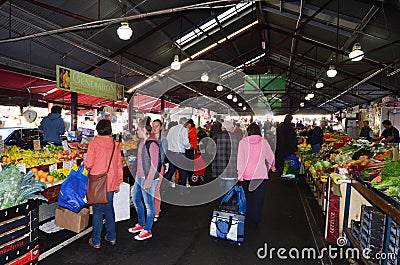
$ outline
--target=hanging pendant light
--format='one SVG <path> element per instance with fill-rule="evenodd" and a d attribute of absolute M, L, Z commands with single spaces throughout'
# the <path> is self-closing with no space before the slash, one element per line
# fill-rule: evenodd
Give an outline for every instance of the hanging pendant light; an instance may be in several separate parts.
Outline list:
<path fill-rule="evenodd" d="M 328 77 L 331 78 L 335 77 L 337 74 L 337 70 L 336 70 L 334 65 L 330 65 L 328 71 L 327 69 L 327 73 L 326 71 Z"/>
<path fill-rule="evenodd" d="M 232 94 L 228 94 L 227 97 L 228 100 L 230 100 L 234 97 L 233 96 Z"/>
<path fill-rule="evenodd" d="M 180 70 L 181 66 L 181 62 L 179 61 L 179 57 L 180 56 L 176 55 L 175 54 L 173 62 L 171 64 L 171 69 L 174 70 Z"/>
<path fill-rule="evenodd" d="M 349 54 L 349 58 L 352 60 L 350 61 L 359 61 L 363 59 L 364 53 L 361 48 L 361 47 L 360 43 L 356 43 L 353 45 L 352 52 Z"/>
<path fill-rule="evenodd" d="M 128 22 L 121 22 L 121 26 L 117 29 L 117 33 L 120 39 L 123 40 L 129 40 L 131 37 L 133 33 L 132 29 L 130 27 Z"/>
<path fill-rule="evenodd" d="M 315 87 L 319 89 L 324 87 L 324 84 L 320 78 L 315 85 Z"/>
<path fill-rule="evenodd" d="M 314 96 L 314 93 L 310 93 L 306 96 L 310 99 L 314 98 L 315 94 Z"/>
<path fill-rule="evenodd" d="M 304 107 L 305 105 L 305 103 L 304 102 L 300 102 L 300 107 Z"/>
<path fill-rule="evenodd" d="M 221 92 L 223 90 L 223 86 L 222 85 L 218 85 L 216 89 L 217 89 L 217 91 Z"/>
<path fill-rule="evenodd" d="M 234 101 L 232 102 L 237 102 L 238 100 L 236 96 L 232 99 Z"/>
<path fill-rule="evenodd" d="M 243 105 L 240 101 L 238 104 L 239 107 L 242 107 Z"/>
<path fill-rule="evenodd" d="M 206 82 L 209 80 L 209 77 L 207 73 L 205 72 L 204 72 L 201 77 L 201 81 Z"/>
<path fill-rule="evenodd" d="M 247 109 L 245 105 L 243 108 L 244 111 Z"/>

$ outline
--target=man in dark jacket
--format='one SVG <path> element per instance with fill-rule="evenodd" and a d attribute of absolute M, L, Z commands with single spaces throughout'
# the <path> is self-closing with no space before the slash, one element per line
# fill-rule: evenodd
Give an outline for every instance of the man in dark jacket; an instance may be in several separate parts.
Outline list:
<path fill-rule="evenodd" d="M 311 138 L 312 153 L 319 153 L 322 145 L 324 141 L 324 136 L 323 131 L 327 124 L 327 122 L 325 121 L 321 121 L 320 126 L 316 126 L 313 130 Z"/>
<path fill-rule="evenodd" d="M 39 127 L 39 130 L 43 131 L 43 140 L 44 144 L 51 142 L 57 145 L 61 145 L 61 137 L 59 137 L 65 133 L 65 124 L 62 118 L 61 117 L 61 112 L 62 108 L 59 106 L 53 106 L 49 115 L 43 118 Z"/>
<path fill-rule="evenodd" d="M 277 171 L 281 176 L 284 168 L 284 159 L 289 156 L 293 155 L 297 150 L 297 143 L 296 134 L 292 123 L 291 122 L 293 118 L 292 115 L 286 115 L 283 123 L 281 123 L 277 129 L 277 144 L 275 154 L 275 163 Z"/>
<path fill-rule="evenodd" d="M 361 129 L 360 133 L 360 137 L 362 137 L 369 141 L 371 141 L 371 140 L 373 136 L 373 132 L 371 128 L 369 126 L 369 121 L 363 121 L 363 127 Z"/>
<path fill-rule="evenodd" d="M 237 172 L 237 163 L 238 147 L 240 139 L 233 133 L 234 128 L 233 123 L 225 120 L 222 124 L 222 131 L 214 138 L 215 144 L 214 148 L 216 149 L 215 156 L 214 160 L 212 164 L 212 174 L 214 178 L 219 178 L 220 181 L 221 193 L 224 194 L 230 190 L 236 183 L 238 179 Z"/>

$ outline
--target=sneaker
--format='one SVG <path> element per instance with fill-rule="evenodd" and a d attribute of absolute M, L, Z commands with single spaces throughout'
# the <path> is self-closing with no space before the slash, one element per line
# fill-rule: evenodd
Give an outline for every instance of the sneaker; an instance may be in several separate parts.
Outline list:
<path fill-rule="evenodd" d="M 113 241 L 108 240 L 107 236 L 105 236 L 105 241 L 109 243 L 111 246 L 115 246 L 116 245 L 116 241 L 115 240 Z"/>
<path fill-rule="evenodd" d="M 101 245 L 100 244 L 96 245 L 93 243 L 92 238 L 90 238 L 89 241 L 89 245 L 94 248 L 96 249 L 100 249 Z"/>
<path fill-rule="evenodd" d="M 171 185 L 172 188 L 175 188 L 176 187 L 176 183 L 174 182 L 172 182 Z"/>
<path fill-rule="evenodd" d="M 186 186 L 188 188 L 190 188 L 190 184 L 187 183 Z"/>
<path fill-rule="evenodd" d="M 156 215 L 154 218 L 154 222 L 157 222 L 159 217 L 159 216 Z"/>
<path fill-rule="evenodd" d="M 138 235 L 137 235 L 134 237 L 135 239 L 141 241 L 139 240 L 144 240 L 148 239 L 152 237 L 152 232 L 150 231 L 151 232 L 144 230 Z"/>
<path fill-rule="evenodd" d="M 130 228 L 129 227 L 128 232 L 132 233 L 136 233 L 141 232 L 143 231 L 145 227 L 138 224 L 136 224 L 135 227 Z"/>

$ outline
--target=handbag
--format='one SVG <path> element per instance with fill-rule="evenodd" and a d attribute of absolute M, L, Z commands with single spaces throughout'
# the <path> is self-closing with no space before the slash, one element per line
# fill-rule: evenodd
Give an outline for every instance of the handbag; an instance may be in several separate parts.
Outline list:
<path fill-rule="evenodd" d="M 244 229 L 245 217 L 244 215 L 225 212 L 214 210 L 212 218 L 210 225 L 210 236 L 218 238 L 223 239 L 229 240 L 237 242 L 244 242 Z"/>
<path fill-rule="evenodd" d="M 109 164 L 106 172 L 104 173 L 99 174 L 95 175 L 89 173 L 88 176 L 88 182 L 86 194 L 88 204 L 104 204 L 108 203 L 107 194 L 107 177 L 110 167 L 114 153 L 115 147 L 115 141 Z"/>
<path fill-rule="evenodd" d="M 246 212 L 246 200 L 245 193 L 242 186 L 235 185 L 227 194 L 223 197 L 219 206 L 219 210 L 229 212 L 241 214 L 245 214 Z"/>

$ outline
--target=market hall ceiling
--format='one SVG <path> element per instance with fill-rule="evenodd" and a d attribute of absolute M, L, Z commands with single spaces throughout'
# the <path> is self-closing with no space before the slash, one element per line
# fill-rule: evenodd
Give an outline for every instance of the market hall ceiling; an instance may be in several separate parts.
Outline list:
<path fill-rule="evenodd" d="M 36 0 L 0 0 L 0 68 L 55 80 L 55 65 L 59 64 L 80 71 L 121 83 L 128 89 L 140 84 L 146 77 L 170 65 L 176 53 L 182 61 L 207 48 L 213 47 L 198 55 L 195 59 L 219 61 L 241 69 L 247 74 L 275 73 L 287 75 L 286 94 L 271 95 L 275 101 L 281 102 L 281 107 L 273 109 L 274 114 L 315 112 L 319 111 L 334 112 L 344 108 L 375 101 L 387 95 L 399 96 L 400 40 L 399 1 L 336 0 L 270 1 L 211 1 L 206 3 L 201 1 L 99 0 L 74 1 L 68 0 L 40 1 Z M 105 23 L 101 26 L 69 31 L 65 31 L 66 27 L 100 21 L 127 16 L 137 17 L 129 21 L 134 33 L 129 41 L 120 40 L 116 33 L 119 23 Z M 172 93 L 166 94 L 165 98 L 175 103 L 182 101 L 193 95 L 193 91 L 182 87 Z M 365 55 L 361 61 L 353 62 L 348 58 L 354 43 L 360 43 Z M 326 74 L 330 64 L 335 64 L 337 75 L 329 79 Z M 199 84 L 193 87 L 206 95 L 213 88 Z M 320 78 L 325 87 L 316 90 L 315 83 Z M 315 97 L 308 101 L 304 99 L 308 93 L 314 93 Z M 22 36 L 31 36 L 21 40 L 9 41 Z M 57 30 L 52 34 L 37 35 L 52 30 Z M 306 107 L 300 108 L 300 102 L 304 102 Z M 219 41 L 230 36 L 227 41 Z"/>

